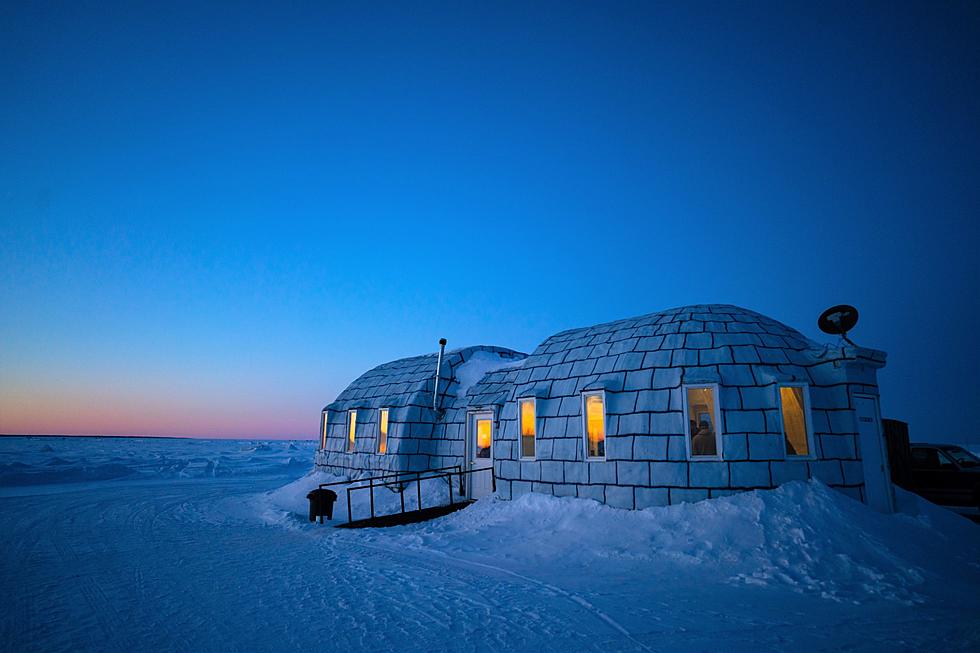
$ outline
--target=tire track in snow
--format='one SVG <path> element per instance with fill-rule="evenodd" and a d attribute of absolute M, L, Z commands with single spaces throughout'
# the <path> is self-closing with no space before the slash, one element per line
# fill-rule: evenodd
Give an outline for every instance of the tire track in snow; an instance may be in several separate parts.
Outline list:
<path fill-rule="evenodd" d="M 468 566 L 492 570 L 504 575 L 512 577 L 545 589 L 568 600 L 594 615 L 598 619 L 643 650 L 653 652 L 651 648 L 639 640 L 623 626 L 607 613 L 579 595 L 554 585 L 499 566 L 452 556 L 442 551 L 431 549 L 425 549 L 428 553 L 453 562 L 459 566 Z M 359 547 L 384 551 L 389 554 L 404 557 L 415 557 L 410 554 L 373 543 L 355 543 Z"/>
<path fill-rule="evenodd" d="M 360 569 L 363 577 L 378 576 L 379 568 L 366 569 L 361 562 L 365 560 L 384 560 L 393 566 L 398 577 L 396 584 L 406 588 L 407 592 L 401 603 L 404 608 L 412 604 L 412 612 L 423 616 L 426 622 L 438 623 L 440 629 L 455 633 L 455 640 L 478 637 L 482 646 L 501 651 L 514 650 L 519 642 L 526 646 L 531 641 L 545 639 L 552 644 L 567 640 L 572 650 L 599 650 L 588 644 L 590 636 L 573 628 L 564 614 L 545 613 L 546 619 L 542 621 L 538 612 L 540 604 L 516 605 L 515 599 L 527 601 L 525 593 L 515 594 L 486 574 L 474 574 L 472 566 L 464 564 L 439 565 L 439 561 L 387 547 L 349 539 L 350 533 L 338 534 L 338 542 L 330 534 L 324 543 L 330 556 L 336 556 L 337 549 L 360 551 L 353 564 L 345 563 L 344 572 Z M 413 605 L 421 595 L 416 591 L 418 582 L 433 576 L 440 578 L 434 585 L 426 585 L 426 601 L 421 605 Z M 545 596 L 566 596 L 564 592 L 555 592 L 545 588 Z M 474 612 L 481 614 L 483 619 L 472 619 Z M 387 594 L 388 600 L 399 601 L 395 596 Z M 361 591 L 371 591 L 363 586 L 355 585 Z M 542 583 L 529 583 L 542 589 Z M 460 620 L 465 613 L 472 616 Z M 523 618 L 534 613 L 533 619 Z M 423 576 L 418 571 L 428 571 Z"/>
<path fill-rule="evenodd" d="M 90 571 L 81 569 L 82 558 L 70 538 L 52 538 L 51 543 L 60 559 L 70 561 L 69 565 L 78 572 L 70 577 L 73 582 L 74 588 L 83 599 L 88 610 L 88 617 L 94 621 L 104 637 L 102 644 L 108 649 L 119 651 L 134 651 L 135 642 L 127 641 L 124 645 L 119 641 L 121 633 L 114 625 L 119 622 L 120 614 L 113 603 L 109 601 L 100 583 Z"/>

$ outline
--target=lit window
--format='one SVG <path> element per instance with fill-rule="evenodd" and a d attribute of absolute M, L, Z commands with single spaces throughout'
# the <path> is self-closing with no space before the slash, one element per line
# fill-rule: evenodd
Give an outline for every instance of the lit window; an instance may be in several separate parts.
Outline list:
<path fill-rule="evenodd" d="M 604 396 L 602 392 L 583 394 L 584 409 L 583 413 L 586 441 L 586 450 L 587 458 L 605 458 L 605 423 Z"/>
<path fill-rule="evenodd" d="M 810 452 L 808 433 L 807 402 L 804 386 L 781 386 L 779 389 L 780 393 L 781 413 L 785 447 L 786 456 L 808 456 Z"/>
<path fill-rule="evenodd" d="M 388 419 L 388 414 L 389 412 L 387 408 L 379 410 L 379 428 L 378 451 L 379 454 L 385 454 L 387 449 Z"/>
<path fill-rule="evenodd" d="M 691 457 L 719 457 L 719 438 L 716 396 L 714 386 L 685 387 L 685 408 L 688 427 L 688 435 L 689 449 Z"/>
<path fill-rule="evenodd" d="M 535 407 L 535 398 L 520 399 L 520 416 L 521 458 L 535 458 L 536 414 Z"/>
<path fill-rule="evenodd" d="M 348 411 L 348 445 L 347 452 L 354 452 L 357 411 L 355 410 Z"/>
<path fill-rule="evenodd" d="M 491 427 L 492 423 L 491 419 L 476 419 L 476 447 L 475 458 L 491 458 L 491 446 L 492 440 Z"/>
<path fill-rule="evenodd" d="M 328 415 L 327 411 L 323 411 L 322 416 L 322 426 L 321 441 L 320 448 L 325 450 L 326 446 L 326 442 L 328 425 Z"/>

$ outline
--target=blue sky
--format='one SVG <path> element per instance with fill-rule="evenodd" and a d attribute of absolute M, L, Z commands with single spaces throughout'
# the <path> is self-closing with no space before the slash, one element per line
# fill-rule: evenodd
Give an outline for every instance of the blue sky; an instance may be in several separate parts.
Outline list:
<path fill-rule="evenodd" d="M 363 370 L 385 360 L 434 350 L 441 335 L 454 346 L 487 342 L 529 351 L 552 332 L 695 302 L 735 303 L 769 315 L 821 340 L 815 317 L 828 305 L 847 301 L 862 309 L 854 340 L 890 353 L 880 377 L 884 415 L 910 420 L 914 439 L 980 440 L 971 425 L 976 401 L 980 171 L 980 10 L 968 3 L 791 6 L 779 4 L 525 3 L 213 5 L 5 3 L 0 9 L 0 404 L 0 431 L 313 437 L 320 408 Z"/>

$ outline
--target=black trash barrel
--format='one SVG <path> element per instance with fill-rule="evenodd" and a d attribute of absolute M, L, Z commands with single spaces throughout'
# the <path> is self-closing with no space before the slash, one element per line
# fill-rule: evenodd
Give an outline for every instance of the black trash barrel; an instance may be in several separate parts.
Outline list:
<path fill-rule="evenodd" d="M 337 498 L 337 494 L 333 491 L 328 489 L 321 488 L 310 491 L 307 496 L 309 503 L 309 519 L 312 523 L 320 516 L 322 524 L 322 517 L 325 516 L 328 520 L 332 519 L 334 504 Z"/>

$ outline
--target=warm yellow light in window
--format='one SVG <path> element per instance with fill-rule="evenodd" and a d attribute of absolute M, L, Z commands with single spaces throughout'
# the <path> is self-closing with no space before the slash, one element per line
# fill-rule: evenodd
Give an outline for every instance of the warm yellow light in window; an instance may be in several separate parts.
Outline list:
<path fill-rule="evenodd" d="M 477 422 L 477 447 L 480 449 L 488 449 L 491 445 L 491 421 L 486 419 L 479 419 Z"/>
<path fill-rule="evenodd" d="M 379 417 L 379 438 L 378 451 L 380 455 L 386 453 L 388 428 L 388 409 L 381 409 Z"/>
<path fill-rule="evenodd" d="M 325 411 L 322 415 L 322 425 L 321 444 L 321 448 L 325 448 L 326 446 L 327 431 L 328 425 L 327 418 L 327 414 Z"/>
<path fill-rule="evenodd" d="M 354 451 L 356 423 L 357 411 L 349 411 L 349 422 L 348 426 L 349 430 L 348 437 L 348 451 Z"/>
<path fill-rule="evenodd" d="M 521 436 L 535 437 L 535 407 L 533 399 L 525 399 L 521 401 Z"/>
<path fill-rule="evenodd" d="M 605 455 L 604 447 L 605 431 L 604 408 L 602 395 L 588 395 L 586 398 L 586 425 L 587 431 L 588 453 L 589 457 L 601 457 Z"/>
<path fill-rule="evenodd" d="M 809 454 L 803 387 L 780 387 L 781 410 L 786 449 L 787 454 L 805 456 Z"/>
<path fill-rule="evenodd" d="M 536 430 L 535 417 L 535 399 L 521 399 L 520 404 L 521 438 L 521 457 L 528 458 L 533 458 L 535 455 L 535 434 Z"/>

